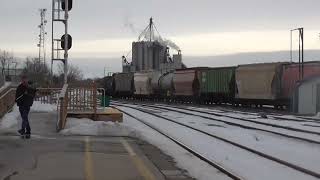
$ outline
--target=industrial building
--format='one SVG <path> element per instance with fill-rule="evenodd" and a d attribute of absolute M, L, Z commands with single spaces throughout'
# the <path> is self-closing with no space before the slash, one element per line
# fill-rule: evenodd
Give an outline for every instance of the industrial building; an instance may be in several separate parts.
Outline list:
<path fill-rule="evenodd" d="M 153 33 L 155 32 L 154 27 L 155 27 L 151 18 L 149 24 L 139 37 L 138 41 L 132 43 L 132 60 L 130 64 L 125 56 L 122 57 L 123 65 L 123 72 L 139 72 L 158 71 L 164 73 L 177 69 L 181 69 L 181 68 L 185 67 L 182 62 L 182 55 L 180 49 L 174 49 L 178 52 L 171 56 L 170 51 L 170 46 L 171 42 L 167 44 L 167 41 L 162 39 L 160 35 L 157 36 Z M 140 37 L 144 37 L 144 39 L 140 40 Z"/>
<path fill-rule="evenodd" d="M 314 115 L 320 112 L 320 76 L 314 76 L 316 77 L 309 78 L 302 81 L 297 86 L 294 94 L 293 103 L 294 112 L 299 114 L 308 115 Z"/>
<path fill-rule="evenodd" d="M 152 42 L 140 41 L 142 42 L 133 42 L 132 45 L 132 61 L 131 63 L 127 63 L 126 59 L 123 59 L 123 72 L 132 72 L 155 71 L 159 71 L 164 73 L 173 70 L 177 69 L 181 69 L 183 67 L 181 51 L 178 52 L 178 54 L 174 54 L 171 58 L 170 54 L 169 47 L 164 46 L 160 44 L 160 43 L 156 41 Z"/>

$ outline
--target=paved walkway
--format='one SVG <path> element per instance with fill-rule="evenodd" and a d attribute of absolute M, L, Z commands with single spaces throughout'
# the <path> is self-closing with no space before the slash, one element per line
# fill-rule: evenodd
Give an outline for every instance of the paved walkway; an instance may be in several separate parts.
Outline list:
<path fill-rule="evenodd" d="M 155 166 L 147 159 L 133 139 L 104 137 L 68 136 L 62 136 L 55 133 L 56 113 L 30 113 L 33 137 L 29 140 L 24 140 L 17 136 L 15 132 L 17 127 L 4 131 L 0 131 L 0 179 L 9 180 L 100 180 L 104 180 L 108 179 L 113 180 L 159 180 L 164 179 L 163 176 Z"/>

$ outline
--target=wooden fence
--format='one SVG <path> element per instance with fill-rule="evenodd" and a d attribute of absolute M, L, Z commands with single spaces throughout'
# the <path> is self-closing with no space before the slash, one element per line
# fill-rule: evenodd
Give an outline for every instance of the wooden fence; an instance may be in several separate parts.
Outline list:
<path fill-rule="evenodd" d="M 0 118 L 2 117 L 11 110 L 15 103 L 15 89 L 13 88 L 8 88 L 6 89 L 0 93 Z"/>
<path fill-rule="evenodd" d="M 92 86 L 84 87 L 80 87 L 68 88 L 68 96 L 69 100 L 68 111 L 75 112 L 92 112 L 96 113 L 97 109 L 97 89 L 95 84 L 90 85 Z"/>
<path fill-rule="evenodd" d="M 57 130 L 59 131 L 65 128 L 66 123 L 68 115 L 73 114 L 79 114 L 77 115 L 85 114 L 92 114 L 94 120 L 96 119 L 98 104 L 100 101 L 98 97 L 106 95 L 105 94 L 104 89 L 98 90 L 95 83 L 92 84 L 86 87 L 71 87 L 65 84 L 63 88 L 60 92 L 60 94 L 58 100 L 58 105 L 59 119 L 57 125 Z M 55 94 L 53 93 L 47 93 L 53 95 Z M 47 99 L 49 98 L 44 98 Z"/>
<path fill-rule="evenodd" d="M 91 113 L 95 119 L 97 113 L 98 105 L 101 101 L 98 97 L 105 95 L 104 89 L 98 89 L 94 83 L 86 87 L 69 87 L 66 83 L 62 89 L 58 88 L 41 88 L 37 89 L 37 93 L 34 101 L 38 101 L 44 104 L 52 104 L 57 105 L 58 118 L 57 121 L 57 131 L 64 129 L 67 121 L 68 113 L 75 113 L 79 114 L 84 113 Z M 8 88 L 0 93 L 0 118 L 4 115 L 14 106 L 15 102 L 15 94 L 16 88 Z"/>
<path fill-rule="evenodd" d="M 38 101 L 42 103 L 43 104 L 57 104 L 61 89 L 62 88 L 38 88 L 37 91 L 35 99 L 35 101 Z"/>

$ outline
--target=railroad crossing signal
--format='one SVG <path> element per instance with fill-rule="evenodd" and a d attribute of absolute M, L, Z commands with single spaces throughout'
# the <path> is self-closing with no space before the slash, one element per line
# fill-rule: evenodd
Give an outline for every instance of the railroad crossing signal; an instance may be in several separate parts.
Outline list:
<path fill-rule="evenodd" d="M 69 12 L 72 8 L 73 2 L 73 0 L 68 0 L 68 10 Z M 66 11 L 65 10 L 66 8 L 65 9 L 66 5 L 65 0 L 61 0 L 63 1 L 61 2 L 62 10 Z"/>
<path fill-rule="evenodd" d="M 69 12 L 72 8 L 73 2 L 73 0 L 52 0 L 52 56 L 51 71 L 51 75 L 53 74 L 53 70 L 52 66 L 54 61 L 59 61 L 63 62 L 64 66 L 64 81 L 65 85 L 67 83 L 68 61 L 68 51 L 72 46 L 72 37 L 68 34 L 68 30 Z M 55 23 L 63 23 L 64 25 L 64 34 L 60 39 L 60 35 L 59 38 L 55 38 Z"/>
<path fill-rule="evenodd" d="M 71 35 L 68 34 L 67 38 L 68 44 L 68 45 L 67 49 L 70 50 L 72 46 L 72 39 Z M 61 48 L 64 49 L 65 49 L 65 36 L 64 34 L 61 38 Z"/>

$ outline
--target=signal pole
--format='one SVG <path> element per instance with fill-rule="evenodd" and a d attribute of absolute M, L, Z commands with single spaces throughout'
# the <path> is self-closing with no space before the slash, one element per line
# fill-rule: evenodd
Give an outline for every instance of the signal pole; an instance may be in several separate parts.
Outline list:
<path fill-rule="evenodd" d="M 46 13 L 47 9 L 39 9 L 40 13 L 41 21 L 39 26 L 38 26 L 40 30 L 39 39 L 39 43 L 37 45 L 39 49 L 39 63 L 40 65 L 42 60 L 43 60 L 43 64 L 47 63 L 46 62 L 46 50 L 45 41 L 47 33 L 45 29 L 47 22 L 46 17 Z"/>
<path fill-rule="evenodd" d="M 64 51 L 64 83 L 67 84 L 67 80 L 68 66 L 68 26 L 69 12 L 68 14 L 69 10 L 69 5 L 68 0 L 65 0 L 65 23 L 64 21 L 65 27 L 65 33 L 64 40 L 65 44 Z"/>
<path fill-rule="evenodd" d="M 302 27 L 300 28 L 298 28 L 290 30 L 291 34 L 290 37 L 291 35 L 291 51 L 290 49 L 291 63 L 292 61 L 292 52 L 293 54 L 292 46 L 293 42 L 292 44 L 293 39 L 292 38 L 292 34 L 294 31 L 298 31 L 299 33 L 298 38 L 299 36 L 299 58 L 298 56 L 299 60 L 299 78 L 301 81 L 304 77 L 304 28 Z"/>
<path fill-rule="evenodd" d="M 72 5 L 73 1 L 71 0 L 52 0 L 52 54 L 51 71 L 51 75 L 53 75 L 53 62 L 55 61 L 59 61 L 63 62 L 64 66 L 64 83 L 67 84 L 68 68 L 68 50 L 71 48 L 72 44 L 72 39 L 70 35 L 68 33 L 68 28 L 69 12 L 72 8 Z M 59 23 L 57 22 L 62 22 L 64 25 L 64 35 L 60 38 L 55 38 L 55 23 Z M 61 58 L 62 53 L 63 54 L 63 58 Z"/>

